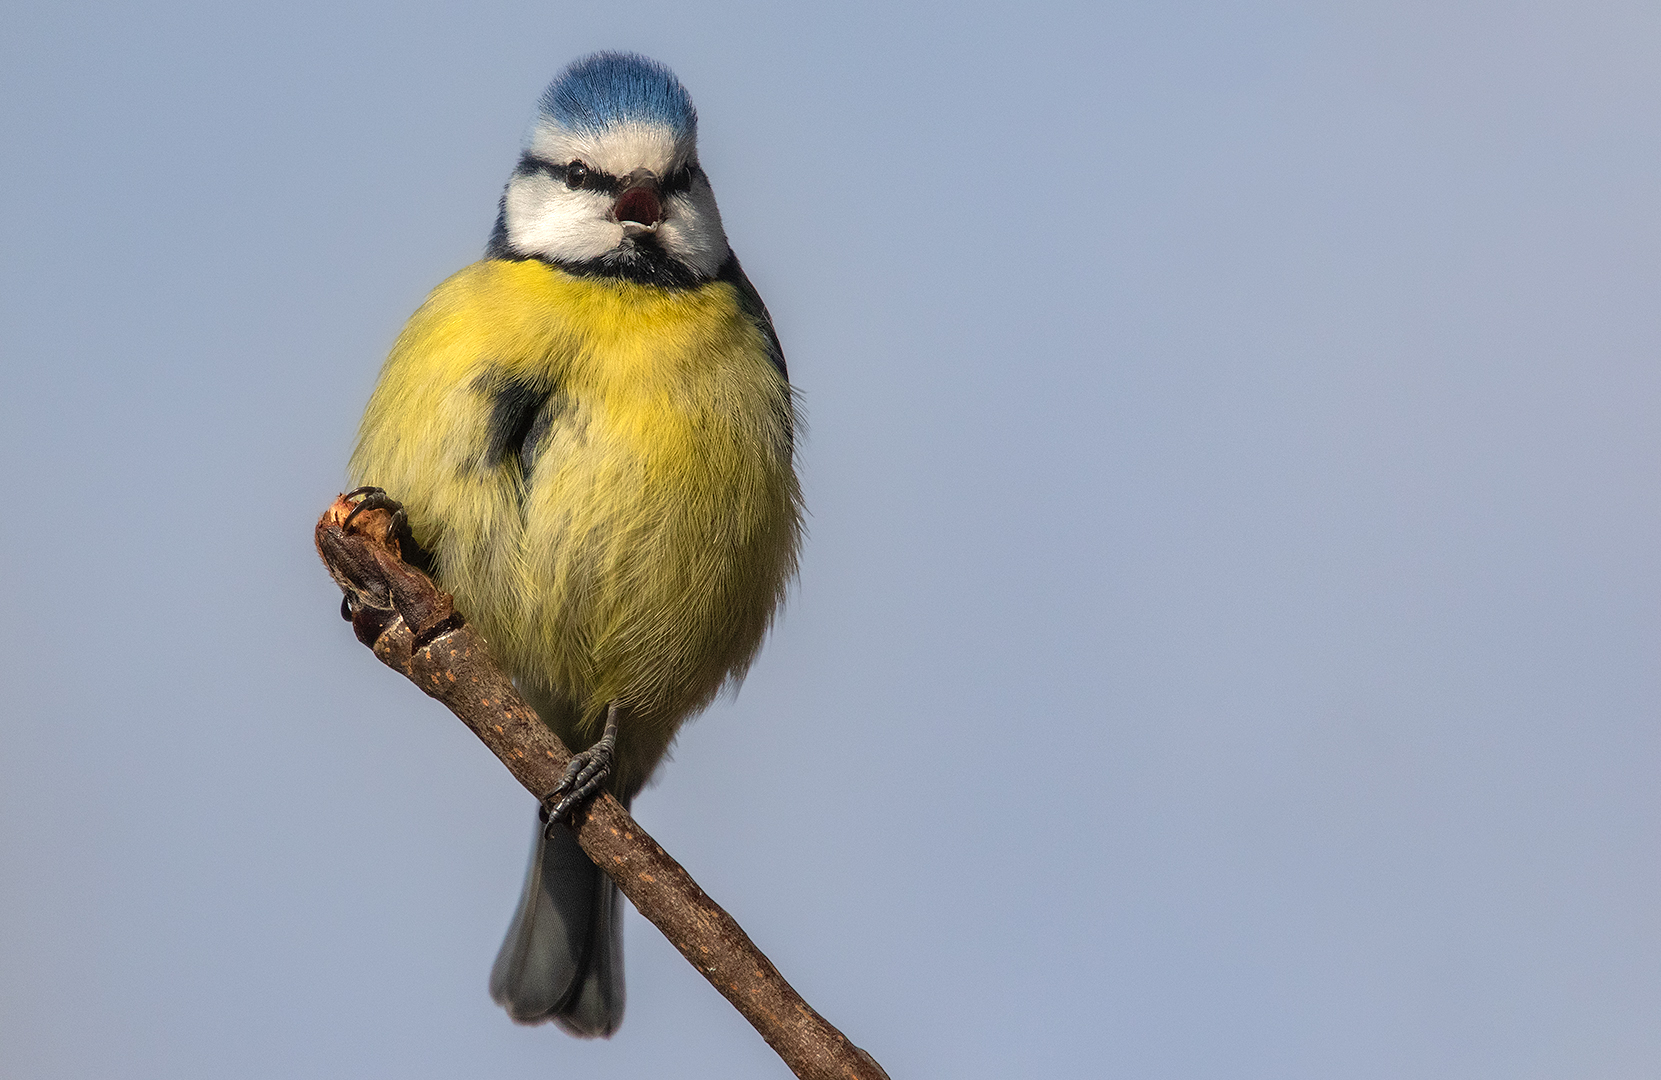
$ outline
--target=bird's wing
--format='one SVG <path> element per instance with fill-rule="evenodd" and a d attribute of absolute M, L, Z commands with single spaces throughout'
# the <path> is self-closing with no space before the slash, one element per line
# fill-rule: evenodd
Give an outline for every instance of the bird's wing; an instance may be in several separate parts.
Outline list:
<path fill-rule="evenodd" d="M 735 254 L 730 254 L 716 278 L 732 285 L 738 293 L 741 309 L 762 331 L 768 343 L 770 359 L 782 378 L 788 381 L 788 371 L 782 347 L 768 311 L 759 293 L 745 274 Z"/>

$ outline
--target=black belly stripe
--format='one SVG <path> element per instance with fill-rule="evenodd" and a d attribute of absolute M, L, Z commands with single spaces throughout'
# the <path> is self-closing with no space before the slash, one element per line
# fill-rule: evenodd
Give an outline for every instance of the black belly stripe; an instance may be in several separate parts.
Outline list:
<path fill-rule="evenodd" d="M 522 480 L 529 478 L 543 439 L 554 421 L 567 408 L 567 399 L 546 382 L 484 375 L 475 384 L 488 397 L 490 409 L 483 452 L 483 462 L 488 468 L 516 464 Z"/>
<path fill-rule="evenodd" d="M 546 396 L 534 416 L 518 449 L 518 456 L 523 476 L 528 479 L 541 452 L 543 440 L 556 421 L 569 412 L 570 400 L 566 394 L 555 391 Z"/>

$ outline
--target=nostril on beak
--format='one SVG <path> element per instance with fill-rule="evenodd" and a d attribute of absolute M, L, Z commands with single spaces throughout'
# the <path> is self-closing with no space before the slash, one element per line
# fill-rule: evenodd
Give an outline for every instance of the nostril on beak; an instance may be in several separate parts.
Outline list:
<path fill-rule="evenodd" d="M 658 223 L 662 217 L 662 207 L 655 190 L 646 186 L 638 186 L 625 191 L 617 200 L 614 210 L 615 217 L 620 222 L 633 222 L 649 227 Z"/>

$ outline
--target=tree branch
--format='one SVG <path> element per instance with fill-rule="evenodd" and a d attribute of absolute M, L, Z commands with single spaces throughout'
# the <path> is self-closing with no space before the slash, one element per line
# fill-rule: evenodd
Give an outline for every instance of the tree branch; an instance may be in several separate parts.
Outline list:
<path fill-rule="evenodd" d="M 394 520 L 387 509 L 365 510 L 344 527 L 356 503 L 343 495 L 319 519 L 314 539 L 325 564 L 350 601 L 354 633 L 384 662 L 444 704 L 474 732 L 534 796 L 541 797 L 556 787 L 572 754 L 524 702 L 478 636 L 429 578 L 401 560 L 397 539 L 386 539 Z M 577 812 L 574 827 L 581 847 L 629 899 L 759 1032 L 797 1077 L 807 1080 L 888 1080 L 880 1065 L 806 1004 L 729 915 L 707 895 L 676 861 L 666 854 L 609 793 L 603 793 Z"/>

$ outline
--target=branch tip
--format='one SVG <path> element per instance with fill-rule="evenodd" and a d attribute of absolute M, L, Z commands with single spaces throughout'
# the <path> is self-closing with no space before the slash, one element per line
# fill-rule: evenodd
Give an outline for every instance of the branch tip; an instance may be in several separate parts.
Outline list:
<path fill-rule="evenodd" d="M 403 524 L 395 503 L 365 504 L 365 488 L 339 496 L 317 522 L 314 538 L 320 558 L 345 595 L 354 633 L 378 658 L 444 704 L 478 736 L 532 795 L 539 798 L 561 781 L 572 754 L 526 704 L 449 597 L 422 571 L 403 561 L 398 538 Z M 806 1080 L 889 1080 L 881 1067 L 801 999 L 731 917 L 638 824 L 610 794 L 603 791 L 572 815 L 578 841 L 592 860 L 718 991 L 736 1007 L 797 1076 Z"/>

